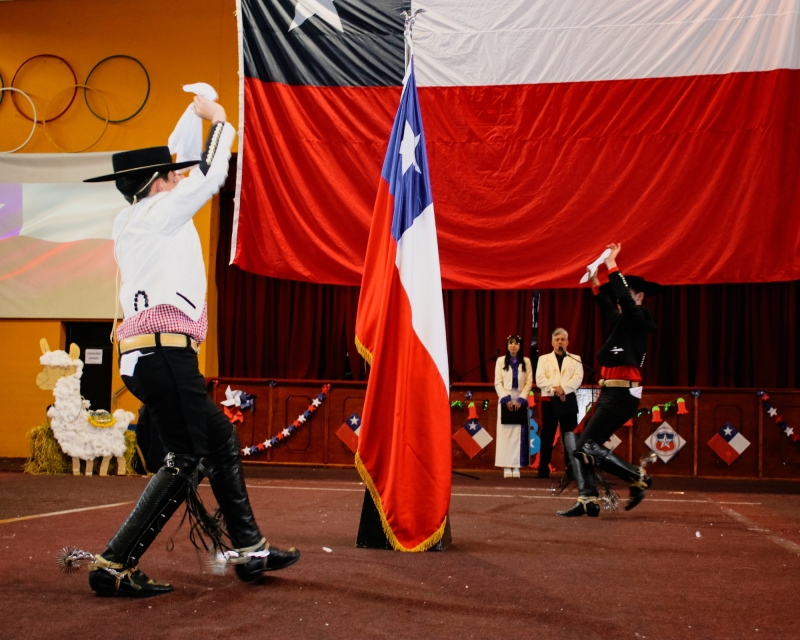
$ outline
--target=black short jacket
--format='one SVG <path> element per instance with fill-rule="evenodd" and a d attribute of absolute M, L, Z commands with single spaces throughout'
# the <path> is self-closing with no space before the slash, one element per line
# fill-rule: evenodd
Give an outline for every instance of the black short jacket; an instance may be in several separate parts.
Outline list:
<path fill-rule="evenodd" d="M 597 354 L 600 364 L 606 367 L 628 366 L 643 367 L 646 355 L 648 334 L 655 329 L 656 325 L 649 310 L 644 305 L 637 305 L 630 294 L 626 280 L 621 272 L 616 271 L 609 274 L 609 279 L 620 306 L 621 312 L 609 296 L 602 293 L 595 294 L 595 300 L 603 313 L 612 325 L 611 333 L 603 346 Z"/>

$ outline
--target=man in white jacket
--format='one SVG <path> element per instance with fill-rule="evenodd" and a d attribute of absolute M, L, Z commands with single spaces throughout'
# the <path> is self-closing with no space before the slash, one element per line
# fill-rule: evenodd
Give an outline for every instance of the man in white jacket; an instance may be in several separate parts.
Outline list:
<path fill-rule="evenodd" d="M 299 558 L 298 550 L 282 551 L 267 544 L 256 523 L 245 486 L 237 432 L 206 392 L 205 381 L 198 368 L 197 352 L 207 333 L 206 277 L 200 242 L 192 218 L 225 183 L 235 131 L 221 106 L 198 95 L 193 102 L 196 114 L 212 123 L 206 146 L 200 161 L 173 163 L 168 147 L 156 147 L 113 154 L 114 173 L 87 181 L 113 181 L 131 205 L 122 210 L 114 222 L 115 253 L 122 277 L 119 300 L 125 316 L 117 331 L 121 376 L 128 389 L 143 402 L 168 453 L 165 464 L 151 480 L 135 507 L 102 554 L 95 557 L 90 567 L 89 584 L 98 595 L 144 597 L 170 592 L 173 586 L 152 581 L 138 567 L 138 561 L 179 506 L 186 500 L 194 542 L 196 535 L 209 537 L 223 560 L 235 565 L 237 576 L 244 581 L 256 580 L 263 572 L 287 567 Z M 197 472 L 201 460 L 224 520 L 206 513 L 196 493 Z M 199 165 L 185 177 L 175 172 L 190 165 Z"/>
<path fill-rule="evenodd" d="M 542 423 L 540 456 L 537 477 L 548 478 L 550 473 L 550 464 L 556 429 L 560 425 L 563 440 L 563 435 L 576 429 L 578 409 L 574 393 L 581 385 L 583 378 L 583 367 L 580 361 L 580 356 L 569 354 L 566 350 L 569 344 L 568 333 L 564 328 L 557 328 L 552 334 L 552 352 L 539 357 L 537 364 L 536 382 L 542 393 Z M 565 447 L 565 462 L 569 454 Z"/>

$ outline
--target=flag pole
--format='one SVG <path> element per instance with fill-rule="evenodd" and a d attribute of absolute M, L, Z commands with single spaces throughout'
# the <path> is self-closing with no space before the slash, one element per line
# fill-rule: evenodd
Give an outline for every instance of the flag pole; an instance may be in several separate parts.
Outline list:
<path fill-rule="evenodd" d="M 446 341 L 438 251 L 423 129 L 413 68 L 412 29 L 419 10 L 410 15 L 404 11 L 404 33 L 406 67 L 400 99 L 381 174 L 366 255 L 356 326 L 360 353 L 373 356 L 355 462 L 366 487 L 356 544 L 359 548 L 390 549 L 407 552 L 443 551 L 451 544 L 449 510 L 452 465 Z M 401 227 L 395 236 L 395 220 Z M 421 375 L 407 376 L 410 369 Z"/>

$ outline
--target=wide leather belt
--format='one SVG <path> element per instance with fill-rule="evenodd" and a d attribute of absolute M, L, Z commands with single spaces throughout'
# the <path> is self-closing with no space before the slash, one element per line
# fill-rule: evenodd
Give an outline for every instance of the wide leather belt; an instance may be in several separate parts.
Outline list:
<path fill-rule="evenodd" d="M 183 348 L 190 346 L 195 352 L 199 351 L 198 343 L 192 338 L 183 334 L 167 333 L 160 333 L 158 334 L 145 334 L 123 339 L 118 344 L 118 352 L 121 354 L 143 348 L 151 348 L 159 346 L 164 347 L 170 347 Z"/>
<path fill-rule="evenodd" d="M 641 383 L 637 381 L 633 381 L 617 379 L 608 379 L 610 380 L 599 379 L 599 387 L 612 387 L 635 388 L 641 386 Z"/>

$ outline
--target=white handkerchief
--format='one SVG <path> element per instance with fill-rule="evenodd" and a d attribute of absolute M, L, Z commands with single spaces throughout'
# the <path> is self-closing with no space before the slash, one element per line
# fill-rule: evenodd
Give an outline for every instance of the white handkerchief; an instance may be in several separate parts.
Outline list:
<path fill-rule="evenodd" d="M 599 267 L 603 262 L 611 253 L 611 249 L 606 249 L 600 256 L 599 258 L 589 265 L 587 265 L 588 271 L 584 273 L 580 281 L 581 284 L 586 283 L 589 279 L 589 270 L 593 276 Z"/>
<path fill-rule="evenodd" d="M 643 387 L 639 386 L 639 387 L 630 388 L 629 390 L 631 395 L 637 398 L 637 399 L 641 399 L 642 397 Z"/>
<path fill-rule="evenodd" d="M 120 361 L 120 375 L 125 376 L 132 377 L 139 358 L 144 356 L 153 355 L 152 352 L 148 354 L 144 354 L 138 350 L 137 351 L 129 352 L 122 355 Z"/>
<path fill-rule="evenodd" d="M 202 120 L 195 112 L 192 104 L 190 104 L 179 120 L 168 141 L 170 153 L 177 155 L 176 161 L 180 162 L 192 160 L 200 160 L 202 153 Z M 184 91 L 202 96 L 212 101 L 217 101 L 218 95 L 214 88 L 206 83 L 196 83 L 182 86 Z"/>

